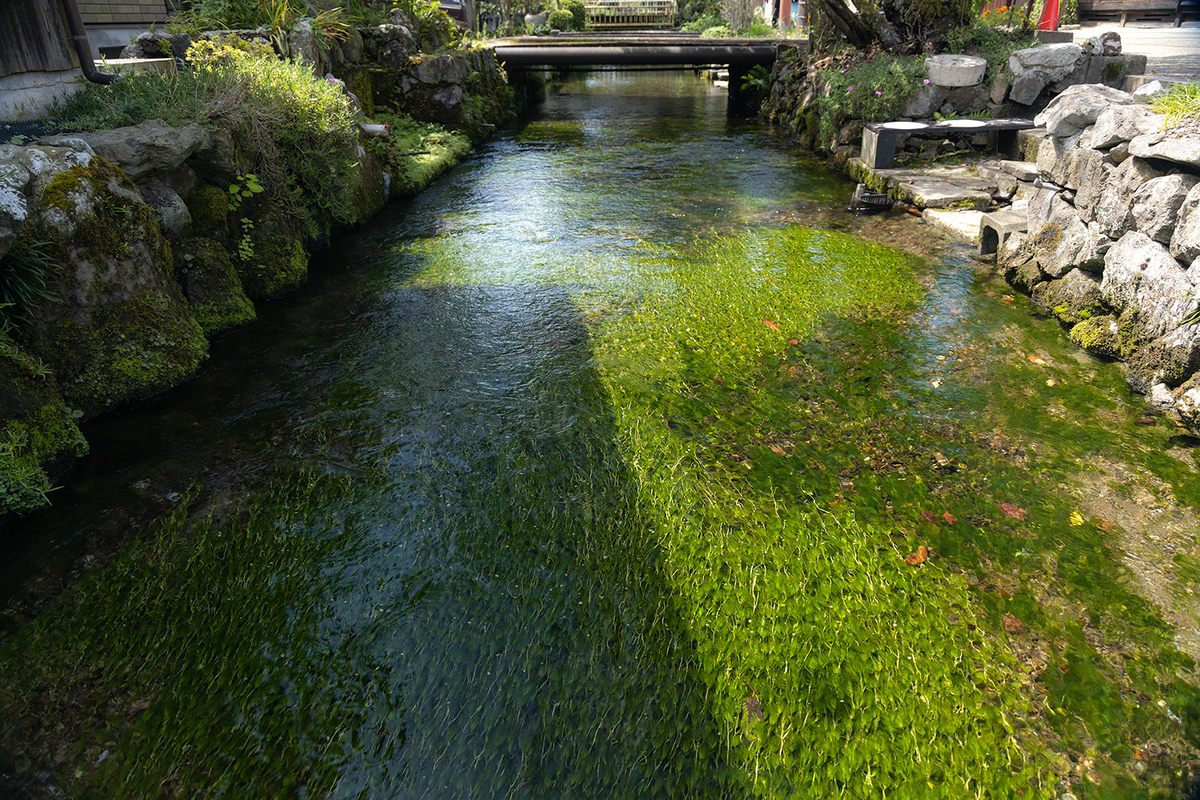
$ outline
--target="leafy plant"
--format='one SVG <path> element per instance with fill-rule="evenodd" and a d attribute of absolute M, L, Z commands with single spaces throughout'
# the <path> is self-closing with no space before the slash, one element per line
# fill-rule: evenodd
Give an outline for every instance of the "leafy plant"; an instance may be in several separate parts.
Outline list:
<path fill-rule="evenodd" d="M 905 105 L 923 87 L 924 57 L 898 57 L 878 55 L 846 70 L 833 66 L 821 70 L 822 78 L 828 88 L 827 94 L 818 99 L 822 140 L 829 142 L 849 119 L 860 119 L 864 122 L 893 120 Z"/>
<path fill-rule="evenodd" d="M 571 12 L 574 20 L 574 25 L 573 29 L 577 31 L 582 31 L 586 29 L 588 24 L 586 11 L 582 0 L 565 0 L 562 3 L 562 8 Z"/>
<path fill-rule="evenodd" d="M 49 249 L 49 243 L 32 241 L 22 238 L 17 240 L 0 262 L 0 330 L 8 330 L 16 321 L 25 321 L 36 302 L 54 297 L 47 287 L 48 275 L 58 266 Z"/>
<path fill-rule="evenodd" d="M 256 194 L 262 193 L 264 190 L 256 175 L 250 172 L 244 175 L 239 174 L 236 181 L 228 187 L 229 197 L 229 211 L 236 211 L 244 200 L 249 200 Z"/>

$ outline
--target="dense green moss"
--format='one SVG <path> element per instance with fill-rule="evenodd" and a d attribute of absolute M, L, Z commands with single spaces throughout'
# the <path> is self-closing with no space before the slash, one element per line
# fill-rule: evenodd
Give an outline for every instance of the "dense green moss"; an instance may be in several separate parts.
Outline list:
<path fill-rule="evenodd" d="M 229 230 L 228 218 L 229 208 L 229 194 L 216 186 L 204 185 L 191 193 L 187 201 L 187 205 L 192 218 L 192 229 L 196 236 L 212 239 L 223 243 L 228 240 Z"/>
<path fill-rule="evenodd" d="M 46 494 L 51 490 L 51 475 L 61 469 L 65 461 L 85 454 L 88 448 L 72 414 L 63 401 L 57 382 L 49 370 L 22 352 L 10 342 L 0 336 L 0 419 L 4 420 L 0 433 L 0 514 L 26 512 L 47 504 Z"/>
<path fill-rule="evenodd" d="M 223 245 L 211 239 L 195 238 L 183 241 L 174 254 L 176 273 L 195 318 L 206 335 L 210 335 L 251 322 L 256 318 L 255 310 Z"/>
<path fill-rule="evenodd" d="M 1104 357 L 1115 358 L 1119 356 L 1116 319 L 1110 315 L 1101 315 L 1082 320 L 1072 327 L 1068 334 L 1069 338 L 1079 346 L 1091 353 Z"/>
<path fill-rule="evenodd" d="M 239 222 L 237 228 L 239 235 L 236 252 L 232 253 L 233 262 L 246 293 L 251 299 L 263 299 L 277 297 L 299 286 L 307 276 L 308 255 L 299 240 L 298 234 L 289 226 L 282 213 L 268 204 L 263 210 L 256 213 L 254 219 L 246 217 Z"/>

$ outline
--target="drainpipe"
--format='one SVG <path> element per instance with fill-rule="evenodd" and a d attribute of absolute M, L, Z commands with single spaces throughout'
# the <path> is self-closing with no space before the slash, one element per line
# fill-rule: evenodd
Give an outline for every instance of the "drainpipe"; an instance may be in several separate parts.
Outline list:
<path fill-rule="evenodd" d="M 121 79 L 120 75 L 97 71 L 92 55 L 86 32 L 82 21 L 76 0 L 62 0 L 62 4 L 66 13 L 71 38 L 79 58 L 82 73 L 87 80 L 101 84 L 111 84 Z"/>

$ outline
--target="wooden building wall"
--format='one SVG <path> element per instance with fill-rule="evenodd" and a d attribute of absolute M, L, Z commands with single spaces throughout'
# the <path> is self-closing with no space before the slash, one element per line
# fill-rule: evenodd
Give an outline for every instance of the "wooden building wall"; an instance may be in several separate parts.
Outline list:
<path fill-rule="evenodd" d="M 64 15 L 57 0 L 7 0 L 0 3 L 0 76 L 25 72 L 66 70 L 77 67 L 78 63 L 69 41 Z"/>

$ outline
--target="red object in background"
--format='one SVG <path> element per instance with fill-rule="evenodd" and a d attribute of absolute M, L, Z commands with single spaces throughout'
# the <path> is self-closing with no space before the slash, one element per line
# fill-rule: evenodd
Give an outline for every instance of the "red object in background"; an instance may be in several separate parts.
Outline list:
<path fill-rule="evenodd" d="M 1042 30 L 1058 30 L 1059 8 L 1059 0 L 1046 0 L 1045 4 L 1038 26 Z"/>

